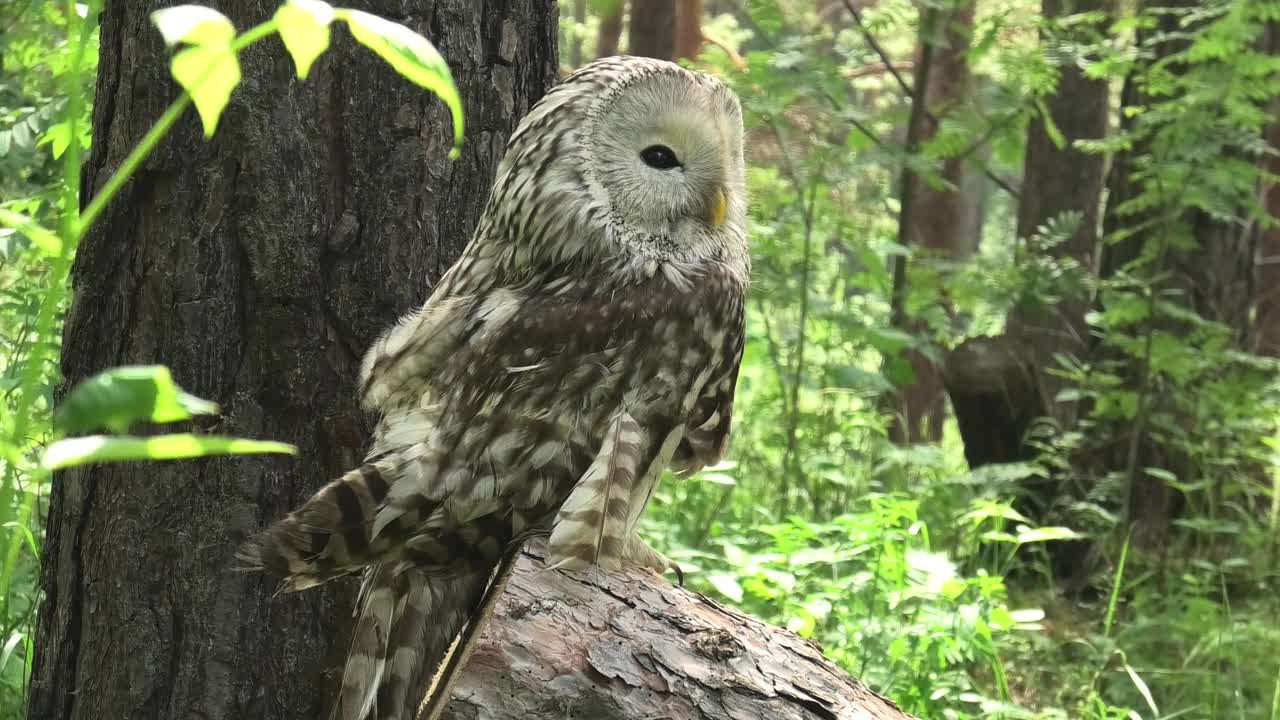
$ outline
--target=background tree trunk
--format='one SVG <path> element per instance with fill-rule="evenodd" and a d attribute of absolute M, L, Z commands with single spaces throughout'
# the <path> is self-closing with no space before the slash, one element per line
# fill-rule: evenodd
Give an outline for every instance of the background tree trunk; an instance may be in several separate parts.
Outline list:
<path fill-rule="evenodd" d="M 232 572 L 237 544 L 363 457 L 369 422 L 355 405 L 354 383 L 361 355 L 377 334 L 402 313 L 417 306 L 470 237 L 510 131 L 556 76 L 556 8 L 552 0 L 514 0 L 504 3 L 441 0 L 391 12 L 383 3 L 355 3 L 389 15 L 435 41 L 456 75 L 466 112 L 466 143 L 459 161 L 446 160 L 452 136 L 448 111 L 438 99 L 404 80 L 338 29 L 332 47 L 301 84 L 279 39 L 266 40 L 243 54 L 244 78 L 210 143 L 203 140 L 195 113 L 188 113 L 81 244 L 73 277 L 75 298 L 66 321 L 62 370 L 68 386 L 111 365 L 164 362 L 187 390 L 220 403 L 224 414 L 218 432 L 293 442 L 299 457 L 101 466 L 63 473 L 54 482 L 41 580 L 45 598 L 37 632 L 28 717 L 43 719 L 324 718 L 346 646 L 354 581 L 274 599 L 271 579 Z M 93 122 L 94 149 L 82 178 L 85 198 L 103 183 L 179 90 L 168 74 L 166 50 L 147 13 L 172 2 L 108 2 L 101 20 L 101 59 Z M 266 19 L 276 3 L 226 0 L 217 4 L 241 29 Z"/>
<path fill-rule="evenodd" d="M 910 203 L 904 203 L 901 241 L 923 258 L 940 258 L 959 262 L 974 251 L 978 239 L 964 230 L 974 226 L 972 215 L 976 208 L 967 207 L 962 189 L 970 172 L 963 157 L 944 160 L 938 174 L 949 186 L 936 186 L 915 172 L 907 173 L 906 182 L 910 184 Z M 932 11 L 937 27 L 929 28 L 922 21 L 915 65 L 918 69 L 929 65 L 927 77 L 920 71 L 913 83 L 924 82 L 923 125 L 919 138 L 911 138 L 912 151 L 917 151 L 936 135 L 939 121 L 950 111 L 969 102 L 970 73 L 966 58 L 973 29 L 975 3 L 962 0 L 949 9 Z M 923 353 L 910 350 L 907 357 L 913 372 L 912 382 L 897 391 L 890 436 L 896 443 L 917 443 L 940 440 L 946 411 L 946 400 L 940 368 Z M 928 334 L 928 329 L 916 319 L 905 318 L 906 326 L 915 334 Z M 925 43 L 932 44 L 932 58 L 927 63 L 923 58 Z"/>
<path fill-rule="evenodd" d="M 630 5 L 628 44 L 628 54 L 667 60 L 673 59 L 675 44 L 675 0 L 631 0 Z"/>
<path fill-rule="evenodd" d="M 570 45 L 569 62 L 571 68 L 575 69 L 583 65 L 583 37 L 580 31 L 586 20 L 586 0 L 573 0 L 573 18 L 577 28 Z"/>
<path fill-rule="evenodd" d="M 1195 240 L 1195 248 L 1181 248 L 1169 243 L 1151 258 L 1148 243 L 1159 242 L 1166 223 L 1158 223 L 1105 246 L 1100 259 L 1102 277 L 1108 278 L 1123 270 L 1147 279 L 1152 292 L 1232 331 L 1232 346 L 1241 350 L 1252 348 L 1250 309 L 1254 299 L 1254 260 L 1260 237 L 1258 225 L 1220 220 L 1201 210 L 1187 210 L 1178 220 Z M 1185 496 L 1168 482 L 1143 470 L 1150 467 L 1163 469 L 1182 479 L 1192 477 L 1196 465 L 1181 446 L 1167 439 L 1168 433 L 1145 422 L 1140 408 L 1134 427 L 1125 430 L 1131 440 L 1094 458 L 1101 467 L 1094 474 L 1100 477 L 1106 471 L 1123 473 L 1127 478 L 1126 521 L 1133 525 L 1135 546 L 1157 552 L 1165 551 L 1170 528 L 1184 506 Z M 1124 229 L 1141 227 L 1140 222 L 1157 217 L 1159 207 L 1142 214 L 1121 215 L 1117 210 L 1144 190 L 1135 172 L 1133 158 L 1150 150 L 1140 145 L 1131 152 L 1117 155 L 1108 178 L 1108 211 L 1104 224 L 1108 234 Z M 1126 357 L 1111 351 L 1125 362 L 1126 383 L 1137 390 L 1140 406 L 1149 398 L 1156 411 L 1171 416 L 1166 422 L 1184 426 L 1191 422 L 1184 411 L 1171 407 L 1159 407 L 1162 391 L 1147 379 L 1149 367 L 1139 358 Z M 1156 27 L 1139 33 L 1160 39 L 1156 52 L 1158 61 L 1186 48 L 1189 41 L 1176 15 L 1161 15 Z M 1123 86 L 1121 107 L 1141 107 L 1151 101 L 1131 78 Z M 1186 338 L 1194 327 L 1165 317 L 1149 321 L 1150 328 Z M 1195 0 L 1161 2 L 1160 7 L 1194 9 L 1199 5 Z M 1136 122 L 1129 113 L 1121 113 L 1125 128 Z"/>
<path fill-rule="evenodd" d="M 542 564 L 544 549 L 527 550 L 453 695 L 444 720 L 514 720 L 580 718 L 588 720 L 646 720 L 654 718 L 685 718 L 703 720 L 906 720 L 908 716 L 825 659 L 817 647 L 788 632 L 727 609 L 642 570 L 628 570 L 616 574 L 547 572 Z"/>
<path fill-rule="evenodd" d="M 618 54 L 623 24 L 623 18 L 626 4 L 625 0 L 614 0 L 611 8 L 601 17 L 597 37 L 597 43 L 596 58 L 607 57 Z"/>
<path fill-rule="evenodd" d="M 676 33 L 674 51 L 676 59 L 695 59 L 701 51 L 703 40 L 701 25 L 703 13 L 702 0 L 679 0 L 676 10 Z"/>

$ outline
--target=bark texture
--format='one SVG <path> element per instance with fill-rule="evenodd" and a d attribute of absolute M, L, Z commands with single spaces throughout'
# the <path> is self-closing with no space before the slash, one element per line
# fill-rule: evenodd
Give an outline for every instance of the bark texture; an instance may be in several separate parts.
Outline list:
<path fill-rule="evenodd" d="M 527 720 L 531 718 L 582 718 L 590 720 L 633 720 L 657 718 L 676 720 L 904 720 L 909 717 L 822 657 L 820 649 L 794 635 L 732 611 L 640 570 L 572 575 L 542 568 L 543 549 L 535 547 L 523 556 L 492 621 L 457 686 L 444 720 Z"/>
<path fill-rule="evenodd" d="M 353 4 L 413 28 L 436 43 L 455 74 L 466 111 L 466 143 L 459 161 L 447 161 L 452 134 L 448 111 L 439 100 L 401 78 L 341 30 L 306 82 L 297 82 L 292 62 L 276 37 L 254 46 L 243 55 L 244 78 L 211 141 L 204 142 L 194 112 L 187 115 L 108 210 L 80 248 L 73 277 L 75 295 L 65 328 L 62 370 L 69 386 L 106 367 L 129 363 L 166 363 L 185 389 L 220 403 L 224 413 L 216 432 L 293 442 L 299 457 L 102 466 L 60 474 L 54 484 L 43 563 L 43 593 L 28 711 L 30 719 L 324 718 L 345 650 L 354 582 L 275 599 L 269 579 L 232 571 L 237 544 L 363 457 L 368 422 L 353 401 L 360 356 L 377 334 L 422 299 L 470 237 L 510 131 L 555 77 L 556 4 L 550 0 L 355 2 Z M 178 92 L 167 70 L 167 53 L 147 14 L 172 2 L 107 2 L 102 18 L 100 68 L 93 122 L 94 147 L 82 181 L 86 197 L 102 184 Z M 225 0 L 216 5 L 242 29 L 269 18 L 276 2 Z"/>

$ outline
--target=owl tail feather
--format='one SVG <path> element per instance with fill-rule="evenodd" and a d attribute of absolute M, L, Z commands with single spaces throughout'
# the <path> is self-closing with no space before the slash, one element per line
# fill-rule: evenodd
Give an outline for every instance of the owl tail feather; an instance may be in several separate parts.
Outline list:
<path fill-rule="evenodd" d="M 345 668 L 340 701 L 334 711 L 341 710 L 341 720 L 436 720 L 448 702 L 454 684 L 493 611 L 525 541 L 540 532 L 532 531 L 515 538 L 493 567 L 450 574 L 423 573 L 404 563 L 382 563 L 370 569 L 361 588 L 360 615 Z"/>
<path fill-rule="evenodd" d="M 366 464 L 327 484 L 300 507 L 272 524 L 256 538 L 242 546 L 237 554 L 241 570 L 249 571 L 266 570 L 285 577 L 282 591 L 295 593 L 356 571 L 378 560 L 387 539 L 375 542 L 371 534 L 375 514 L 394 481 L 394 474 L 375 464 Z"/>

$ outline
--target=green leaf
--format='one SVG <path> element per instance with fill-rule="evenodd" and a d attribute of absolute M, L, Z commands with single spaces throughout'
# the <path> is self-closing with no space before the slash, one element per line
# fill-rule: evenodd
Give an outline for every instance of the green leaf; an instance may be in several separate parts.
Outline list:
<path fill-rule="evenodd" d="M 355 39 L 380 56 L 405 78 L 439 96 L 448 106 L 452 115 L 454 134 L 454 146 L 450 153 L 450 159 L 457 159 L 463 136 L 463 116 L 461 102 L 447 64 L 428 40 L 404 26 L 361 11 L 343 9 L 337 11 L 338 17 L 346 20 Z"/>
<path fill-rule="evenodd" d="M 86 380 L 75 387 L 54 413 L 55 427 L 65 433 L 82 432 L 104 427 L 121 433 L 135 422 L 168 423 L 188 420 L 195 415 L 217 415 L 217 405 L 184 392 L 175 384 L 168 369 L 162 366 L 126 366 L 109 370 Z"/>
<path fill-rule="evenodd" d="M 37 145 L 50 144 L 53 158 L 58 160 L 71 142 L 70 124 L 66 121 L 62 121 L 47 128 Z"/>
<path fill-rule="evenodd" d="M 726 597 L 735 602 L 741 602 L 743 599 L 743 590 L 737 579 L 730 575 L 724 574 L 713 574 L 708 577 L 708 580 L 716 590 Z"/>
<path fill-rule="evenodd" d="M 61 254 L 63 247 L 61 238 L 29 217 L 0 207 L 0 225 L 17 231 L 25 236 L 48 256 L 57 256 Z"/>
<path fill-rule="evenodd" d="M 151 437 L 122 437 L 98 435 L 66 439 L 55 442 L 47 450 L 42 462 L 46 468 L 54 470 L 94 463 L 145 460 L 166 460 L 195 458 L 212 456 L 269 453 L 296 454 L 296 447 L 285 443 L 216 436 L 203 436 L 191 434 L 171 434 Z"/>
<path fill-rule="evenodd" d="M 192 97 L 203 124 L 205 138 L 211 137 L 232 92 L 241 79 L 239 63 L 229 45 L 206 45 L 187 48 L 174 56 L 171 66 L 172 75 Z"/>
<path fill-rule="evenodd" d="M 197 46 L 227 46 L 236 35 L 235 27 L 228 18 L 212 8 L 194 5 L 182 5 L 154 11 L 151 15 L 151 19 L 161 33 L 167 46 L 172 47 L 180 43 L 185 43 Z"/>
<path fill-rule="evenodd" d="M 305 79 L 313 62 L 330 47 L 330 24 L 334 17 L 334 9 L 329 5 L 319 0 L 290 0 L 278 9 L 275 19 L 281 39 L 294 60 L 299 79 Z"/>
<path fill-rule="evenodd" d="M 1045 104 L 1042 100 L 1037 99 L 1036 104 L 1040 112 L 1040 116 L 1047 136 L 1059 151 L 1063 150 L 1066 144 L 1065 139 L 1060 130 L 1055 123 Z"/>

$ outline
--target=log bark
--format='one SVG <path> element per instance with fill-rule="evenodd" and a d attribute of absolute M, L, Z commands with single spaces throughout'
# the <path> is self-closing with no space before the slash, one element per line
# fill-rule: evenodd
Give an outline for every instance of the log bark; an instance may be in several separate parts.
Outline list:
<path fill-rule="evenodd" d="M 910 717 L 826 660 L 814 644 L 729 609 L 641 570 L 571 574 L 543 569 L 543 548 L 532 545 L 524 554 L 490 624 L 454 692 L 444 720 L 527 720 L 531 718 L 587 718 L 591 720 L 634 720 L 652 718 L 715 720 L 903 720 Z"/>
<path fill-rule="evenodd" d="M 204 141 L 194 112 L 183 118 L 81 245 L 73 274 L 74 298 L 65 326 L 62 370 L 68 386 L 104 368 L 127 363 L 166 363 L 184 388 L 222 405 L 219 433 L 289 441 L 300 447 L 299 457 L 101 466 L 60 474 L 53 485 L 41 584 L 45 597 L 39 621 L 28 711 L 32 720 L 87 718 L 250 718 L 267 720 L 323 717 L 345 652 L 354 583 L 273 599 L 270 579 L 232 571 L 237 545 L 363 457 L 369 421 L 354 403 L 359 357 L 380 331 L 423 301 L 433 282 L 458 254 L 482 211 L 493 175 L 513 126 L 555 78 L 556 9 L 552 0 L 513 0 L 504 2 L 356 2 L 356 6 L 401 22 L 435 42 L 455 74 L 466 112 L 466 141 L 459 161 L 447 161 L 452 135 L 448 111 L 440 101 L 402 78 L 336 27 L 333 46 L 302 84 L 277 37 L 253 46 L 242 57 L 244 78 L 211 141 Z M 94 147 L 83 177 L 84 198 L 100 186 L 177 94 L 163 44 L 147 14 L 171 1 L 107 2 L 101 21 L 101 57 L 93 124 Z M 225 0 L 216 5 L 242 29 L 267 19 L 278 3 Z"/>

